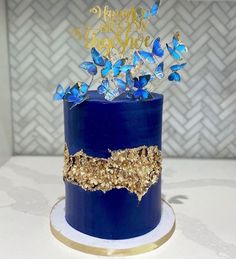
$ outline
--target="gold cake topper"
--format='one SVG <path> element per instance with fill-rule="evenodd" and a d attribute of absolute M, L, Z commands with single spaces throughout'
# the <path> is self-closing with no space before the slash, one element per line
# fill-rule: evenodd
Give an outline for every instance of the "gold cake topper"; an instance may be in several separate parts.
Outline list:
<path fill-rule="evenodd" d="M 151 36 L 147 34 L 147 30 L 148 20 L 140 19 L 138 14 L 143 15 L 146 11 L 141 7 L 132 7 L 128 9 L 119 10 L 110 8 L 107 4 L 103 7 L 96 5 L 90 9 L 90 13 L 94 15 L 97 21 L 97 25 L 94 27 L 89 26 L 73 28 L 71 31 L 73 36 L 84 42 L 85 48 L 90 49 L 94 47 L 100 51 L 104 51 L 103 52 L 105 56 L 109 56 L 112 50 L 116 50 L 120 55 L 124 55 L 125 52 L 130 49 L 133 50 L 141 48 L 142 46 L 149 47 L 151 44 Z"/>

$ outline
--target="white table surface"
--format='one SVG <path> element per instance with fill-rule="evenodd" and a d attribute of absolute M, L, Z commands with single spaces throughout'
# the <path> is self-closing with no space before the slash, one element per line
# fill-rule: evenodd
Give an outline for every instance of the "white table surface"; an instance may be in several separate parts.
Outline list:
<path fill-rule="evenodd" d="M 167 259 L 236 259 L 236 160 L 187 160 L 165 159 L 163 174 L 163 195 L 175 210 L 177 223 L 176 231 L 170 240 L 157 250 L 141 255 L 132 256 L 128 258 L 141 259 L 145 258 L 152 259 L 156 258 Z M 51 208 L 57 200 L 64 196 L 64 188 L 62 178 L 63 157 L 12 157 L 0 170 L 0 259 L 84 259 L 105 258 L 107 257 L 88 255 L 66 247 L 53 237 L 49 228 L 49 216 Z"/>

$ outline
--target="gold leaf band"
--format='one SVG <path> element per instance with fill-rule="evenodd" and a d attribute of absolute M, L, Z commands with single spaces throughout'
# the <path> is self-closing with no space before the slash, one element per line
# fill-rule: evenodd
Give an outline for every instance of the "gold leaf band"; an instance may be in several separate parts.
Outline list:
<path fill-rule="evenodd" d="M 85 190 L 93 191 L 100 190 L 104 192 L 108 191 L 114 188 L 120 189 L 121 188 L 125 188 L 131 192 L 136 194 L 140 201 L 150 187 L 152 185 L 158 181 L 161 171 L 162 156 L 157 146 L 143 146 L 135 148 L 113 151 L 111 151 L 111 155 L 108 159 L 89 156 L 81 150 L 74 155 L 70 155 L 67 147 L 65 144 L 64 157 L 64 179 L 77 184 Z"/>

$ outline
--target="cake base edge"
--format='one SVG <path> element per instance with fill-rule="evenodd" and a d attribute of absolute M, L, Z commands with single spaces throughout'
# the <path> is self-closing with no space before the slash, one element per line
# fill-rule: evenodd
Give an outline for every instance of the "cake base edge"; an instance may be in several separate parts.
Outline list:
<path fill-rule="evenodd" d="M 55 204 L 51 211 L 50 218 L 50 228 L 53 235 L 57 239 L 65 245 L 71 248 L 90 254 L 104 256 L 126 256 L 139 254 L 151 251 L 158 248 L 170 239 L 173 234 L 175 230 L 176 223 L 175 216 L 174 212 L 172 208 L 166 201 L 162 200 L 162 212 L 161 219 L 159 223 L 155 229 L 151 231 L 146 234 L 134 238 L 118 240 L 113 240 L 97 238 L 92 236 L 87 235 L 81 232 L 76 230 L 70 226 L 67 222 L 65 218 L 65 199 L 63 198 Z"/>

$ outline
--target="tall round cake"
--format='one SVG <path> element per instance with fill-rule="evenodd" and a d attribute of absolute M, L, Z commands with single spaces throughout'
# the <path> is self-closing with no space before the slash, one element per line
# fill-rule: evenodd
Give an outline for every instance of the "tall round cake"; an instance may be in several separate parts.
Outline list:
<path fill-rule="evenodd" d="M 120 96 L 110 103 L 95 91 L 88 91 L 89 98 L 81 104 L 71 109 L 72 103 L 64 101 L 65 147 L 65 156 L 64 177 L 66 192 L 65 217 L 70 226 L 77 230 L 88 235 L 105 239 L 126 239 L 142 235 L 154 229 L 159 223 L 161 216 L 161 146 L 162 124 L 163 95 L 152 93 L 152 98 L 143 101 L 130 99 Z"/>
<path fill-rule="evenodd" d="M 173 233 L 175 228 L 175 217 L 171 206 L 161 200 L 161 186 L 162 158 L 161 154 L 162 130 L 163 96 L 156 93 L 152 93 L 150 85 L 160 86 L 160 80 L 165 79 L 176 83 L 181 81 L 181 72 L 187 64 L 183 62 L 183 56 L 188 50 L 181 39 L 179 31 L 174 33 L 172 39 L 164 44 L 158 34 L 155 38 L 148 34 L 149 21 L 158 15 L 161 0 L 155 0 L 150 8 L 143 7 L 141 3 L 125 9 L 118 9 L 111 6 L 107 3 L 103 6 L 97 5 L 90 7 L 89 12 L 96 22 L 75 28 L 71 31 L 73 35 L 84 42 L 84 47 L 90 49 L 90 56 L 78 65 L 87 76 L 80 75 L 79 80 L 66 87 L 61 84 L 57 85 L 53 98 L 64 103 L 64 118 L 65 134 L 64 165 L 65 198 L 58 202 L 52 209 L 50 224 L 53 235 L 59 240 L 68 246 L 89 253 L 100 255 L 131 255 L 155 249 L 167 241 Z M 165 54 L 169 55 L 174 61 L 164 65 Z M 80 80 L 86 78 L 85 82 Z"/>

